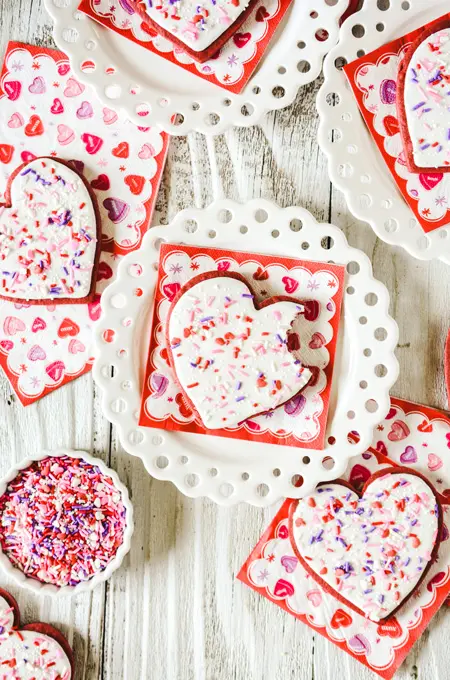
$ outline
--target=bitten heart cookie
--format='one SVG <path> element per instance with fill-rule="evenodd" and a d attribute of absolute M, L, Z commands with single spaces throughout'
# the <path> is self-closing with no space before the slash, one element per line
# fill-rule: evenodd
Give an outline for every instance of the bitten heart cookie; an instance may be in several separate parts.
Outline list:
<path fill-rule="evenodd" d="M 48 624 L 40 623 L 35 623 L 19 628 L 20 618 L 18 605 L 14 598 L 4 590 L 0 589 L 0 677 L 18 680 L 70 680 L 73 676 L 73 654 L 67 641 L 59 631 Z"/>
<path fill-rule="evenodd" d="M 84 303 L 91 300 L 95 291 L 95 274 L 99 256 L 100 226 L 95 199 L 82 178 L 62 161 L 51 158 L 38 158 L 17 168 L 9 182 L 7 192 L 7 206 L 0 209 L 0 297 L 10 300 L 38 304 L 55 303 Z"/>
<path fill-rule="evenodd" d="M 309 574 L 326 590 L 358 613 L 376 622 L 385 620 L 395 613 L 417 588 L 437 555 L 442 530 L 442 512 L 436 493 L 426 479 L 410 469 L 397 467 L 375 473 L 366 483 L 360 496 L 348 485 L 340 480 L 318 487 L 314 493 L 292 504 L 290 515 L 290 536 L 294 551 Z"/>
<path fill-rule="evenodd" d="M 297 354 L 301 340 L 297 334 L 291 333 L 293 321 L 306 310 L 300 301 L 286 296 L 270 298 L 258 305 L 246 281 L 241 275 L 232 273 L 222 274 L 212 272 L 194 277 L 179 291 L 170 308 L 166 326 L 166 333 L 170 359 L 178 381 L 189 404 L 207 429 L 236 426 L 247 418 L 275 408 L 288 401 L 306 386 L 312 375 L 310 370 L 302 365 Z"/>
<path fill-rule="evenodd" d="M 215 56 L 225 43 L 232 37 L 247 18 L 258 0 L 213 0 L 204 2 L 197 0 L 130 0 L 134 8 L 144 22 L 160 35 L 182 48 L 185 52 L 195 60 L 201 63 Z"/>
<path fill-rule="evenodd" d="M 409 48 L 399 68 L 397 101 L 401 134 L 408 168 L 413 173 L 423 173 L 429 171 L 450 172 L 450 20 L 442 21 L 432 23 Z"/>

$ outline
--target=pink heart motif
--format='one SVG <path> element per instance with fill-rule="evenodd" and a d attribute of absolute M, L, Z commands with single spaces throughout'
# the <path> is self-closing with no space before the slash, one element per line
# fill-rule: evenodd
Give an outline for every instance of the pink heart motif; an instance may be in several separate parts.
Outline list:
<path fill-rule="evenodd" d="M 286 276 L 282 278 L 282 283 L 284 284 L 286 293 L 288 294 L 292 294 L 298 289 L 299 285 L 298 281 L 288 276 Z"/>
<path fill-rule="evenodd" d="M 247 32 L 245 33 L 239 33 L 241 32 L 237 33 L 233 36 L 233 41 L 236 47 L 240 49 L 246 46 L 249 41 L 250 41 L 251 37 L 251 33 Z"/>
<path fill-rule="evenodd" d="M 84 101 L 80 104 L 82 105 L 77 109 L 76 114 L 77 118 L 82 119 L 86 119 L 91 117 L 95 114 L 94 113 L 92 106 L 89 101 Z"/>
<path fill-rule="evenodd" d="M 27 163 L 37 158 L 36 157 L 32 152 L 27 151 L 23 151 L 22 153 L 21 151 L 21 158 L 24 163 Z"/>
<path fill-rule="evenodd" d="M 153 146 L 147 143 L 141 147 L 141 148 L 138 154 L 138 157 L 142 160 L 146 160 L 154 157 L 155 154 L 155 150 Z"/>
<path fill-rule="evenodd" d="M 33 79 L 33 81 L 28 88 L 29 92 L 33 94 L 42 94 L 46 92 L 46 86 L 45 81 L 42 76 L 38 76 Z"/>
<path fill-rule="evenodd" d="M 292 417 L 297 417 L 303 410 L 307 402 L 306 397 L 302 394 L 298 394 L 290 400 L 284 404 L 284 410 L 286 414 Z"/>
<path fill-rule="evenodd" d="M 292 597 L 295 591 L 294 586 L 289 582 L 283 579 L 279 579 L 276 583 L 274 589 L 274 595 L 281 598 Z"/>
<path fill-rule="evenodd" d="M 158 398 L 164 395 L 167 389 L 169 384 L 169 380 L 163 375 L 158 373 L 152 373 L 150 380 L 150 386 L 152 390 L 154 395 Z"/>
<path fill-rule="evenodd" d="M 48 376 L 56 383 L 60 381 L 64 375 L 65 371 L 65 365 L 62 361 L 58 360 L 48 365 L 45 369 Z"/>
<path fill-rule="evenodd" d="M 8 127 L 11 128 L 17 128 L 21 127 L 24 123 L 24 120 L 21 114 L 16 112 L 16 113 L 12 114 L 12 115 L 8 122 Z"/>
<path fill-rule="evenodd" d="M 175 283 L 171 283 L 163 285 L 162 289 L 164 294 L 171 303 L 179 291 L 181 288 L 181 284 L 177 282 L 173 282 Z"/>
<path fill-rule="evenodd" d="M 319 332 L 315 332 L 312 336 L 310 341 L 307 345 L 312 349 L 318 349 L 322 347 L 326 344 L 326 339 L 323 335 L 323 334 Z"/>
<path fill-rule="evenodd" d="M 371 647 L 370 643 L 366 637 L 361 634 L 357 634 L 349 639 L 348 644 L 351 650 L 357 654 L 363 654 L 368 655 L 371 651 Z"/>
<path fill-rule="evenodd" d="M 47 326 L 46 322 L 40 317 L 36 317 L 33 322 L 31 328 L 32 332 L 35 333 L 45 329 Z"/>
<path fill-rule="evenodd" d="M 51 113 L 56 114 L 54 115 L 62 114 L 64 111 L 64 107 L 60 99 L 59 98 L 55 98 L 50 109 Z"/>
<path fill-rule="evenodd" d="M 442 468 L 443 464 L 443 462 L 441 458 L 435 454 L 431 452 L 428 456 L 427 463 L 428 469 L 433 472 L 438 470 Z"/>
<path fill-rule="evenodd" d="M 79 95 L 85 90 L 85 86 L 77 81 L 75 78 L 72 77 L 67 80 L 66 86 L 64 90 L 64 95 L 67 97 L 74 97 Z"/>
<path fill-rule="evenodd" d="M 115 123 L 118 119 L 116 112 L 106 107 L 104 107 L 102 113 L 103 111 L 103 120 L 106 125 L 109 125 Z"/>
<path fill-rule="evenodd" d="M 57 138 L 58 143 L 64 146 L 69 144 L 74 141 L 75 137 L 75 133 L 71 128 L 64 124 L 61 124 L 57 126 L 58 135 Z"/>
<path fill-rule="evenodd" d="M 36 361 L 45 360 L 47 356 L 47 355 L 44 349 L 38 345 L 33 345 L 30 349 L 27 355 L 27 358 L 31 361 L 35 362 Z"/>
<path fill-rule="evenodd" d="M 101 314 L 101 303 L 100 305 L 101 295 L 95 295 L 93 300 L 88 304 L 88 311 L 89 317 L 92 321 L 96 321 L 100 318 Z"/>
<path fill-rule="evenodd" d="M 297 567 L 298 565 L 298 561 L 297 557 L 290 555 L 284 555 L 286 556 L 282 556 L 280 561 L 282 565 L 285 569 L 287 573 L 293 573 Z"/>
<path fill-rule="evenodd" d="M 322 603 L 322 594 L 320 590 L 316 589 L 314 590 L 308 591 L 306 594 L 307 600 L 311 603 L 313 607 L 320 607 Z"/>
<path fill-rule="evenodd" d="M 85 345 L 79 340 L 77 339 L 73 339 L 69 341 L 68 349 L 69 353 L 75 355 L 78 353 L 83 353 L 86 349 Z"/>
<path fill-rule="evenodd" d="M 70 70 L 70 64 L 68 63 L 62 63 L 58 65 L 58 74 L 61 76 L 65 76 Z"/>
<path fill-rule="evenodd" d="M 115 224 L 119 223 L 125 219 L 128 214 L 130 210 L 130 206 L 125 202 L 121 199 L 112 197 L 108 197 L 103 201 L 103 205 L 107 211 L 109 219 Z"/>
<path fill-rule="evenodd" d="M 447 433 L 446 436 L 447 443 L 447 447 L 450 448 L 450 433 Z"/>
<path fill-rule="evenodd" d="M 11 316 L 7 316 L 4 321 L 3 326 L 4 333 L 9 336 L 14 336 L 16 333 L 24 331 L 26 327 L 23 321 L 17 317 Z"/>
<path fill-rule="evenodd" d="M 14 347 L 14 343 L 10 340 L 4 340 L 0 341 L 0 348 L 5 352 L 9 352 Z"/>
<path fill-rule="evenodd" d="M 87 133 L 83 133 L 81 136 L 81 139 L 85 145 L 86 150 L 89 154 L 93 155 L 97 153 L 103 145 L 103 139 L 95 135 Z"/>
<path fill-rule="evenodd" d="M 20 81 L 8 81 L 4 83 L 3 88 L 7 96 L 10 101 L 16 101 L 19 97 L 21 93 L 22 85 Z"/>
<path fill-rule="evenodd" d="M 403 464 L 412 464 L 417 462 L 418 458 L 417 453 L 414 447 L 412 446 L 407 446 L 404 451 L 400 456 L 400 462 Z"/>
<path fill-rule="evenodd" d="M 405 422 L 401 421 L 395 421 L 392 425 L 390 431 L 388 435 L 388 441 L 400 441 L 404 439 L 409 436 L 410 430 L 408 426 Z"/>
<path fill-rule="evenodd" d="M 419 180 L 422 186 L 425 190 L 430 191 L 436 187 L 443 179 L 443 173 L 420 173 L 419 176 Z"/>
<path fill-rule="evenodd" d="M 218 263 L 217 268 L 218 271 L 227 271 L 230 269 L 231 263 L 228 261 L 223 260 Z"/>

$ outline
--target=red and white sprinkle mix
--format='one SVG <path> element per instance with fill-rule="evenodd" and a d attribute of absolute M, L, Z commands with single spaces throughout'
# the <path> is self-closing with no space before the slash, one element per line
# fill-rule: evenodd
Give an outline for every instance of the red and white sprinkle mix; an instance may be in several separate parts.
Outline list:
<path fill-rule="evenodd" d="M 45 458 L 20 471 L 16 478 L 9 483 L 5 492 L 0 498 L 0 544 L 4 553 L 12 563 L 29 577 L 58 586 L 74 586 L 91 578 L 105 568 L 114 557 L 123 541 L 126 524 L 126 511 L 121 494 L 110 477 L 102 473 L 98 467 L 80 459 L 63 456 Z"/>

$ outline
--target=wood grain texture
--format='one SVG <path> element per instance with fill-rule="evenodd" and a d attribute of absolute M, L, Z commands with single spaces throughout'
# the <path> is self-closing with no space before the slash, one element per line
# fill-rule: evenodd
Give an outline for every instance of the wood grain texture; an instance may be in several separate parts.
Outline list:
<path fill-rule="evenodd" d="M 89 450 L 110 464 L 128 486 L 135 509 L 136 529 L 130 554 L 112 579 L 89 595 L 57 601 L 41 599 L 17 588 L 1 576 L 0 584 L 17 596 L 25 623 L 39 618 L 60 627 L 73 645 L 77 664 L 76 680 L 333 680 L 344 678 L 367 680 L 376 676 L 319 636 L 235 580 L 234 575 L 277 509 L 263 510 L 244 506 L 230 509 L 219 508 L 207 500 L 188 500 L 170 484 L 151 479 L 140 461 L 123 452 L 113 429 L 101 414 L 99 396 L 90 376 L 85 376 L 31 406 L 22 408 L 2 374 L 0 378 L 0 475 L 13 463 L 38 448 L 75 447 Z M 375 276 L 388 285 L 392 298 L 391 312 L 401 326 L 398 353 L 402 372 L 393 394 L 442 408 L 447 406 L 442 368 L 443 348 L 449 321 L 450 277 L 446 265 L 413 261 L 405 252 L 380 242 L 366 224 L 356 221 L 348 212 L 342 196 L 329 185 L 325 160 L 316 143 L 317 119 L 314 102 L 320 82 L 305 87 L 290 108 L 265 117 L 257 128 L 231 130 L 213 141 L 220 182 L 211 178 L 207 140 L 198 134 L 172 140 L 157 205 L 156 217 L 166 224 L 180 209 L 193 205 L 206 207 L 219 188 L 225 196 L 241 201 L 261 196 L 275 201 L 282 206 L 303 205 L 320 220 L 330 221 L 343 229 L 351 244 L 362 249 L 372 259 Z M 450 658 L 447 636 L 449 611 L 441 611 L 396 676 L 400 680 L 441 680 L 447 677 Z M 1 45 L 2 54 L 9 38 L 53 47 L 50 23 L 40 0 L 4 0 L 0 5 Z"/>

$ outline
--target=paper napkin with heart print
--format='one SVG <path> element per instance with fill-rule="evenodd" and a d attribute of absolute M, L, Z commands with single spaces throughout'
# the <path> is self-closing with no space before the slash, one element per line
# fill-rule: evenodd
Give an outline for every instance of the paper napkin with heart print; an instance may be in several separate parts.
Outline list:
<path fill-rule="evenodd" d="M 193 277 L 210 271 L 239 272 L 244 276 L 260 301 L 275 295 L 287 295 L 304 300 L 315 300 L 320 302 L 318 316 L 310 319 L 300 317 L 298 329 L 301 345 L 301 361 L 313 371 L 311 383 L 301 393 L 279 408 L 262 415 L 248 419 L 239 428 L 214 430 L 215 435 L 237 439 L 317 449 L 324 448 L 325 436 L 344 285 L 345 267 L 331 264 L 305 261 L 218 249 L 166 244 L 162 244 L 150 343 L 142 400 L 140 422 L 143 426 L 207 434 L 207 430 L 200 425 L 186 406 L 168 359 L 164 329 L 164 321 L 171 302 L 179 289 Z"/>
<path fill-rule="evenodd" d="M 408 170 L 397 115 L 397 80 L 399 64 L 406 50 L 423 31 L 423 27 L 383 46 L 373 52 L 347 65 L 344 69 L 370 134 L 378 147 L 403 197 L 412 210 L 412 217 L 416 218 L 426 233 L 430 232 L 450 223 L 450 174 L 434 171 L 415 174 Z M 450 19 L 450 13 L 442 18 Z"/>
<path fill-rule="evenodd" d="M 286 500 L 238 574 L 238 579 L 334 643 L 342 650 L 387 680 L 392 678 L 418 638 L 422 635 L 434 615 L 446 600 L 450 592 L 450 540 L 445 526 L 437 560 L 431 567 L 425 578 L 413 595 L 394 616 L 384 622 L 376 623 L 360 615 L 326 591 L 306 572 L 293 551 L 289 535 L 288 520 L 292 500 Z M 369 451 L 353 459 L 345 478 L 360 489 L 369 476 L 384 467 L 388 468 L 394 463 L 380 454 Z M 444 505 L 444 522 L 450 521 L 449 507 Z"/>
<path fill-rule="evenodd" d="M 90 88 L 78 82 L 72 73 L 66 56 L 60 52 L 11 42 L 7 49 L 1 76 L 0 114 L 0 201 L 3 197 L 9 177 L 18 165 L 36 156 L 49 155 L 68 161 L 90 182 L 99 203 L 103 235 L 96 299 L 89 305 L 58 305 L 36 306 L 0 301 L 0 362 L 22 404 L 29 404 L 89 370 L 92 363 L 92 324 L 100 314 L 99 295 L 114 274 L 118 259 L 122 254 L 139 247 L 143 234 L 149 227 L 168 145 L 168 136 L 153 128 L 137 127 L 100 103 Z"/>

